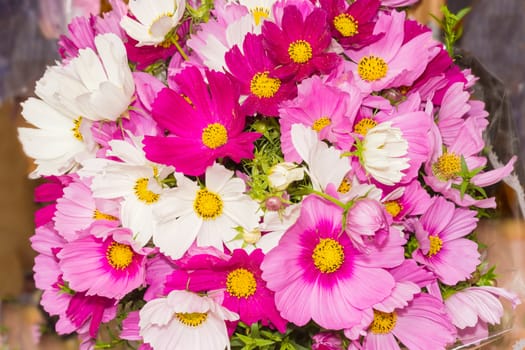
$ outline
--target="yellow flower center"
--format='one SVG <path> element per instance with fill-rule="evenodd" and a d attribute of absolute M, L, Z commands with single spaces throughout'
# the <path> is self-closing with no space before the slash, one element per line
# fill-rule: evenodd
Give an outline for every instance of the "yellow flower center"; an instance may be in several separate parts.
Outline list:
<path fill-rule="evenodd" d="M 212 220 L 218 217 L 222 214 L 223 210 L 223 201 L 219 195 L 206 189 L 200 189 L 197 193 L 196 197 L 193 204 L 194 210 L 201 219 L 206 220 Z"/>
<path fill-rule="evenodd" d="M 202 137 L 202 141 L 204 145 L 211 149 L 215 149 L 222 146 L 228 142 L 228 134 L 226 128 L 222 124 L 218 123 L 209 124 L 204 130 L 203 128 Z"/>
<path fill-rule="evenodd" d="M 374 318 L 372 323 L 370 327 L 371 332 L 375 334 L 387 334 L 391 332 L 394 328 L 396 324 L 397 320 L 397 314 L 394 312 L 390 313 L 386 313 L 374 310 Z"/>
<path fill-rule="evenodd" d="M 80 131 L 80 126 L 83 118 L 81 117 L 79 117 L 73 121 L 74 123 L 74 127 L 71 129 L 73 132 L 74 137 L 78 140 L 82 142 L 83 141 L 83 137 Z"/>
<path fill-rule="evenodd" d="M 300 64 L 308 62 L 312 57 L 312 47 L 307 41 L 303 40 L 296 40 L 289 45 L 288 51 L 290 59 L 294 62 Z"/>
<path fill-rule="evenodd" d="M 359 33 L 358 30 L 358 22 L 349 14 L 344 13 L 335 17 L 333 20 L 334 27 L 338 30 L 341 35 L 345 37 L 350 37 L 355 35 Z"/>
<path fill-rule="evenodd" d="M 264 19 L 268 18 L 270 13 L 270 10 L 266 8 L 260 7 L 255 7 L 250 11 L 254 19 L 255 24 L 258 26 L 262 21 Z"/>
<path fill-rule="evenodd" d="M 331 119 L 328 117 L 324 116 L 324 117 L 319 118 L 313 123 L 312 127 L 315 131 L 319 132 L 331 124 Z"/>
<path fill-rule="evenodd" d="M 349 192 L 351 188 L 351 184 L 349 180 L 346 178 L 344 178 L 336 191 L 342 194 L 348 193 Z"/>
<path fill-rule="evenodd" d="M 226 284 L 226 288 L 229 294 L 238 298 L 247 298 L 255 294 L 257 286 L 256 280 L 253 273 L 243 268 L 238 268 L 228 274 Z"/>
<path fill-rule="evenodd" d="M 461 169 L 461 161 L 459 156 L 453 153 L 444 153 L 439 157 L 437 161 L 433 166 L 433 170 L 437 177 L 446 181 L 451 179 L 457 176 Z"/>
<path fill-rule="evenodd" d="M 134 255 L 133 251 L 130 246 L 116 242 L 112 242 L 108 247 L 106 253 L 106 257 L 108 262 L 113 268 L 118 270 L 122 270 L 128 267 L 131 263 Z"/>
<path fill-rule="evenodd" d="M 96 220 L 108 220 L 115 221 L 119 219 L 116 217 L 102 212 L 97 209 L 95 209 L 93 213 L 93 214 L 92 218 Z"/>
<path fill-rule="evenodd" d="M 194 327 L 196 327 L 200 325 L 206 321 L 208 314 L 206 313 L 199 313 L 193 312 L 195 313 L 176 313 L 175 315 L 178 321 L 187 326 Z"/>
<path fill-rule="evenodd" d="M 276 94 L 279 89 L 281 85 L 281 81 L 277 78 L 272 78 L 268 77 L 268 72 L 261 72 L 263 73 L 258 73 L 254 75 L 250 83 L 250 89 L 251 93 L 260 98 L 268 98 L 272 97 Z"/>
<path fill-rule="evenodd" d="M 394 201 L 388 201 L 384 203 L 385 208 L 388 213 L 393 217 L 395 217 L 400 213 L 403 208 L 401 204 L 397 201 L 393 200 Z"/>
<path fill-rule="evenodd" d="M 333 239 L 329 238 L 322 238 L 315 248 L 312 254 L 312 258 L 317 269 L 324 273 L 331 273 L 336 271 L 340 268 L 344 261 L 345 256 L 343 247 L 340 243 Z"/>
<path fill-rule="evenodd" d="M 437 254 L 442 248 L 443 242 L 438 236 L 432 235 L 430 237 L 429 235 L 430 246 L 429 250 L 427 254 L 427 257 L 431 257 Z"/>
<path fill-rule="evenodd" d="M 364 80 L 370 82 L 378 80 L 386 76 L 388 69 L 386 62 L 382 58 L 374 56 L 365 56 L 359 61 L 357 69 L 359 76 Z"/>
<path fill-rule="evenodd" d="M 149 182 L 149 178 L 141 178 L 136 181 L 134 188 L 134 191 L 137 198 L 141 201 L 147 204 L 151 204 L 157 202 L 159 199 L 160 195 L 156 193 L 151 191 L 148 186 Z"/>
<path fill-rule="evenodd" d="M 370 118 L 362 118 L 354 127 L 354 132 L 364 136 L 368 133 L 369 130 L 377 125 L 376 121 Z"/>

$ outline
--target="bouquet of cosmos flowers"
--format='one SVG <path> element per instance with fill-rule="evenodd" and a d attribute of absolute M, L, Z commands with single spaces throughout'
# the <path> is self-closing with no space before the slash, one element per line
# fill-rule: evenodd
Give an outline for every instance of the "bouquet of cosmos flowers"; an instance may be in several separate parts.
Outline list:
<path fill-rule="evenodd" d="M 102 16 L 76 17 L 58 43 L 62 60 L 49 68 L 35 86 L 35 96 L 24 101 L 22 114 L 34 127 L 18 129 L 25 153 L 36 160 L 32 178 L 44 178 L 34 197 L 43 204 L 36 214 L 36 231 L 30 242 L 36 253 L 34 276 L 44 310 L 56 318 L 56 331 L 61 334 L 78 333 L 83 350 L 124 345 L 142 349 L 441 349 L 484 338 L 503 315 L 503 298 L 518 305 L 518 296 L 494 285 L 494 271 L 483 259 L 475 235 L 478 221 L 497 205 L 484 189 L 511 174 L 516 158 L 499 168 L 490 168 L 483 150 L 488 117 L 483 102 L 471 98 L 476 79 L 468 69 L 459 69 L 444 45 L 434 39 L 430 30 L 407 18 L 404 8 L 415 0 L 215 0 L 131 0 L 128 5 L 114 0 L 112 10 Z"/>

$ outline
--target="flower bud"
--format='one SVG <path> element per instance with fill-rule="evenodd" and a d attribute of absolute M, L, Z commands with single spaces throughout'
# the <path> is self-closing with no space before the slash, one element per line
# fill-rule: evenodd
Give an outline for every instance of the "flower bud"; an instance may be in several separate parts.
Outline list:
<path fill-rule="evenodd" d="M 302 180 L 304 177 L 304 169 L 298 166 L 297 164 L 289 162 L 283 162 L 278 164 L 277 164 L 270 169 L 270 174 L 268 175 L 268 179 L 271 187 L 278 191 L 282 191 L 286 189 L 291 182 Z"/>
<path fill-rule="evenodd" d="M 259 229 L 255 228 L 255 229 L 249 231 L 245 230 L 243 230 L 243 234 L 242 235 L 244 241 L 248 244 L 254 244 L 258 242 L 261 237 L 261 232 Z"/>

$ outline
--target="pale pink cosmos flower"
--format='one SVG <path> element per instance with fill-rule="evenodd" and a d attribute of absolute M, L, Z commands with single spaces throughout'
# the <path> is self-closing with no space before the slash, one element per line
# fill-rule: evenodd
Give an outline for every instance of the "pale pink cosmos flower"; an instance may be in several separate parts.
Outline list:
<path fill-rule="evenodd" d="M 450 316 L 454 325 L 458 328 L 458 332 L 462 334 L 462 342 L 474 342 L 488 336 L 488 325 L 495 325 L 500 323 L 504 312 L 504 307 L 500 299 L 505 299 L 510 302 L 513 309 L 521 303 L 519 297 L 515 294 L 502 288 L 487 286 L 482 286 L 478 287 L 474 286 L 456 292 L 444 300 L 447 312 Z"/>

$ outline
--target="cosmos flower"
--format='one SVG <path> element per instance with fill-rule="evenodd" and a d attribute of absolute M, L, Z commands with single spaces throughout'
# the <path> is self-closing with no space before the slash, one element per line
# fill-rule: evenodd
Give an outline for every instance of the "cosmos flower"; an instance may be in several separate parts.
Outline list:
<path fill-rule="evenodd" d="M 153 117 L 159 124 L 171 133 L 166 137 L 154 137 L 146 136 L 144 140 L 144 148 L 147 158 L 155 162 L 174 166 L 176 171 L 189 175 L 202 175 L 208 166 L 212 165 L 217 158 L 228 157 L 238 163 L 244 158 L 252 159 L 253 155 L 253 143 L 261 134 L 253 132 L 244 132 L 245 118 L 239 111 L 239 92 L 227 76 L 221 73 L 210 71 L 206 71 L 205 75 L 207 84 L 197 68 L 190 67 L 179 73 L 177 81 L 181 89 L 180 93 L 167 89 L 162 90 L 153 104 Z"/>

